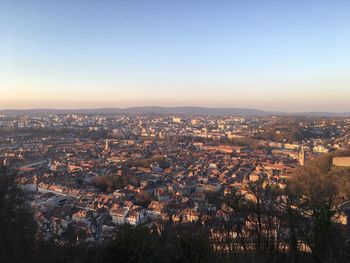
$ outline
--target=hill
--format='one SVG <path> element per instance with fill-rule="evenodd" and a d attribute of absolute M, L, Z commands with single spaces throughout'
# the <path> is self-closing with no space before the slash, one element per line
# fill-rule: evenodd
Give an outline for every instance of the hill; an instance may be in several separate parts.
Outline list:
<path fill-rule="evenodd" d="M 288 116 L 310 116 L 317 117 L 315 116 L 336 117 L 350 117 L 350 112 L 344 112 L 340 113 L 334 112 L 290 112 L 292 113 L 276 111 L 265 111 L 257 109 L 247 108 L 220 108 L 198 107 L 169 107 L 147 106 L 143 106 L 139 107 L 119 108 L 106 108 L 84 109 L 18 109 L 5 109 L 0 111 L 2 114 L 25 115 L 37 115 L 60 114 L 146 114 L 150 113 L 159 114 L 178 114 L 201 115 L 214 115 L 221 116 L 226 115 L 249 116 L 267 116 L 271 115 Z"/>

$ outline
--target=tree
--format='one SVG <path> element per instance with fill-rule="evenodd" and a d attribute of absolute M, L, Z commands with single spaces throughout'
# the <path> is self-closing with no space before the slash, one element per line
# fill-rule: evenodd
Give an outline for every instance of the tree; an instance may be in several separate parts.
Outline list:
<path fill-rule="evenodd" d="M 349 171 L 346 178 L 343 173 L 335 172 L 331 164 L 333 156 L 345 154 L 340 152 L 326 155 L 309 162 L 304 166 L 295 171 L 292 179 L 288 182 L 286 191 L 292 206 L 296 208 L 300 216 L 299 220 L 295 221 L 299 230 L 299 239 L 307 244 L 311 250 L 315 262 L 332 262 L 338 259 L 344 242 L 343 233 L 334 222 L 333 219 L 337 211 L 337 205 L 343 201 L 344 193 L 350 193 L 350 188 L 345 188 L 350 184 Z"/>
<path fill-rule="evenodd" d="M 28 262 L 31 257 L 29 256 L 32 252 L 36 234 L 37 232 L 37 226 L 36 222 L 33 218 L 32 212 L 25 198 L 24 194 L 15 182 L 14 175 L 3 175 L 0 176 L 0 262 Z"/>

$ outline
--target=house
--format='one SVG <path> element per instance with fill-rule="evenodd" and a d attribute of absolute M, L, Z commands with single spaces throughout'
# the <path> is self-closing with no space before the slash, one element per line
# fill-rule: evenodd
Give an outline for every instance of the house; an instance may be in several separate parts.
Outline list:
<path fill-rule="evenodd" d="M 84 222 L 88 220 L 88 214 L 86 210 L 79 210 L 79 211 L 73 214 L 72 216 L 72 220 L 75 222 L 77 222 L 84 221 Z"/>
<path fill-rule="evenodd" d="M 173 218 L 174 222 L 192 222 L 197 221 L 199 217 L 197 212 L 190 208 L 185 208 L 187 209 L 180 210 L 182 211 Z"/>
<path fill-rule="evenodd" d="M 147 210 L 147 215 L 152 218 L 157 218 L 161 216 L 162 211 L 164 207 L 164 203 L 157 201 L 153 201 L 148 205 Z"/>
<path fill-rule="evenodd" d="M 129 210 L 129 208 L 125 207 L 121 207 L 117 204 L 115 204 L 110 210 L 110 214 L 112 218 L 113 223 L 118 224 L 125 224 L 126 222 L 126 216 Z"/>
<path fill-rule="evenodd" d="M 145 216 L 145 210 L 143 209 L 131 209 L 133 210 L 129 210 L 125 218 L 126 222 L 131 225 L 137 225 L 145 221 L 146 217 Z"/>

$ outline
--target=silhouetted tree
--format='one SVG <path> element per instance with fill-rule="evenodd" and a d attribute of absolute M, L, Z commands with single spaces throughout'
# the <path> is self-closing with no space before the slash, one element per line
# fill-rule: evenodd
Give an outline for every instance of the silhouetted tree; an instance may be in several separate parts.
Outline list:
<path fill-rule="evenodd" d="M 0 175 L 0 262 L 27 262 L 30 260 L 38 226 L 33 218 L 32 212 L 25 198 L 24 194 L 15 182 L 14 175 L 10 174 L 4 175 Z"/>

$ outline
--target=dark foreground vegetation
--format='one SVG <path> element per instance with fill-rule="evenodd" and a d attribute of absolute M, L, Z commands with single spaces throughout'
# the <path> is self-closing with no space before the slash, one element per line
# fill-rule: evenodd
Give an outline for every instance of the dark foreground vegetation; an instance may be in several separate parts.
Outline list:
<path fill-rule="evenodd" d="M 173 223 L 178 203 L 168 205 L 166 222 L 156 222 L 150 226 L 121 226 L 114 239 L 104 244 L 91 244 L 79 243 L 73 233 L 62 244 L 51 240 L 43 240 L 31 210 L 25 199 L 25 194 L 17 186 L 13 176 L 2 174 L 0 178 L 0 262 L 170 262 L 245 262 L 249 263 L 262 262 L 350 262 L 349 227 L 338 222 L 348 212 L 347 203 L 350 197 L 350 169 L 332 167 L 331 161 L 334 154 L 328 154 L 307 164 L 296 171 L 284 190 L 276 186 L 267 178 L 247 186 L 246 190 L 251 196 L 250 201 L 235 191 L 221 199 L 217 197 L 213 203 L 224 212 L 219 214 L 214 211 L 202 210 L 198 221 L 189 224 Z M 349 153 L 336 153 L 337 156 Z"/>

